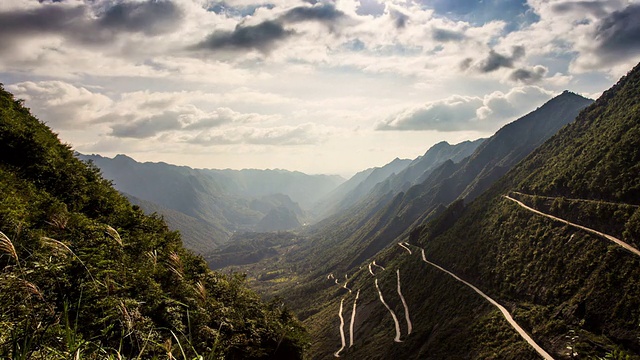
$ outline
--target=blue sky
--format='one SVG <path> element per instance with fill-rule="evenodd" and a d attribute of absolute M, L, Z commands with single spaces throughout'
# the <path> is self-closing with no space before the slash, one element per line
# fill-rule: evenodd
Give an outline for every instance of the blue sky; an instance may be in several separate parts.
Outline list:
<path fill-rule="evenodd" d="M 396 157 L 414 158 L 439 141 L 455 142 L 489 136 L 503 125 L 532 110 L 566 89 L 595 98 L 640 61 L 640 3 L 626 0 L 591 1 L 423 0 L 224 0 L 87 0 L 41 1 L 3 0 L 0 4 L 0 82 L 30 107 L 35 114 L 78 151 L 112 156 L 121 152 L 141 161 L 160 161 L 206 168 L 280 168 L 315 173 L 335 173 L 347 176 L 365 168 L 383 165 Z"/>

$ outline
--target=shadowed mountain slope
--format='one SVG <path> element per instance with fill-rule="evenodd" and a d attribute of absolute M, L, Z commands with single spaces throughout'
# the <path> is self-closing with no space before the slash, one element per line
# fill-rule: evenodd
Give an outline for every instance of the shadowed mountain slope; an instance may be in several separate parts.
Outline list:
<path fill-rule="evenodd" d="M 339 269 L 344 270 L 357 266 L 416 226 L 430 220 L 457 198 L 472 197 L 487 188 L 509 169 L 557 131 L 575 118 L 578 112 L 593 101 L 569 92 L 564 92 L 531 113 L 503 127 L 491 137 L 480 144 L 472 155 L 456 164 L 450 159 L 426 172 L 424 182 L 410 187 L 406 192 L 395 193 L 392 185 L 393 177 L 377 185 L 372 194 L 353 207 L 320 223 L 313 228 L 310 237 L 317 239 L 300 258 L 313 254 L 313 259 L 325 270 Z"/>
<path fill-rule="evenodd" d="M 392 326 L 386 309 L 377 302 L 372 276 L 365 267 L 349 275 L 351 289 L 361 289 L 356 335 L 361 341 L 340 356 L 353 359 L 416 358 L 471 358 L 536 359 L 536 353 L 507 323 L 498 310 L 476 293 L 444 272 L 420 259 L 420 248 L 424 249 L 427 260 L 437 264 L 472 284 L 507 308 L 513 317 L 539 345 L 557 359 L 586 358 L 636 359 L 640 357 L 640 257 L 600 234 L 535 213 L 504 197 L 509 194 L 534 209 L 620 239 L 636 249 L 640 247 L 640 100 L 640 64 L 565 127 L 538 148 L 466 207 L 461 201 L 454 202 L 439 217 L 398 240 L 412 243 L 413 255 L 394 244 L 375 256 L 376 261 L 387 269 L 375 275 L 395 312 L 402 314 L 402 306 L 391 294 L 396 285 L 396 269 L 403 273 L 402 290 L 411 311 L 414 329 L 410 336 L 403 330 L 402 343 L 394 343 Z M 353 300 L 348 293 L 329 286 L 318 276 L 315 301 L 305 314 L 315 339 L 311 352 L 323 359 L 336 349 L 335 313 L 340 299 Z"/>

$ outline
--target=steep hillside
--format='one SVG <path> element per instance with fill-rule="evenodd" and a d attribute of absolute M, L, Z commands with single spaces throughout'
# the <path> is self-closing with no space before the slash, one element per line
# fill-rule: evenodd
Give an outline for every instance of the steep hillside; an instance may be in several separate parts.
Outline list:
<path fill-rule="evenodd" d="M 446 142 L 440 142 L 432 147 L 422 156 L 414 160 L 406 169 L 389 179 L 391 189 L 393 189 L 397 192 L 405 191 L 409 187 L 423 182 L 435 168 L 448 161 L 455 163 L 459 163 L 476 151 L 476 149 L 487 139 L 480 139 L 473 141 L 466 141 L 455 145 L 451 145 Z"/>
<path fill-rule="evenodd" d="M 324 210 L 320 218 L 325 218 L 334 215 L 340 216 L 341 212 L 347 211 L 353 213 L 352 207 L 364 200 L 369 201 L 383 197 L 390 191 L 394 194 L 404 191 L 409 187 L 421 182 L 437 167 L 447 161 L 458 163 L 473 153 L 485 139 L 479 139 L 474 141 L 466 141 L 453 145 L 443 141 L 434 145 L 423 155 L 411 161 L 396 159 L 390 163 L 380 168 L 369 169 L 357 174 L 339 187 L 321 202 L 317 205 Z"/>
<path fill-rule="evenodd" d="M 189 358 L 264 359 L 273 358 L 300 359 L 305 345 L 305 331 L 280 302 L 264 303 L 244 286 L 242 276 L 220 274 L 209 271 L 203 259 L 184 249 L 178 234 L 169 230 L 159 217 L 145 215 L 101 177 L 99 171 L 75 158 L 69 146 L 62 144 L 49 128 L 32 116 L 22 104 L 0 87 L 0 358 L 21 359 Z"/>
<path fill-rule="evenodd" d="M 198 253 L 204 253 L 211 251 L 225 243 L 231 234 L 227 232 L 221 232 L 221 230 L 207 222 L 195 217 L 190 216 L 178 211 L 172 209 L 166 208 L 154 203 L 140 199 L 128 194 L 122 193 L 132 204 L 137 205 L 148 215 L 156 214 L 161 216 L 171 230 L 179 231 L 185 247 Z"/>
<path fill-rule="evenodd" d="M 322 219 L 345 210 L 352 206 L 367 196 L 372 189 L 379 183 L 396 174 L 402 171 L 413 162 L 408 159 L 402 159 L 396 158 L 391 162 L 381 167 L 371 168 L 358 173 L 346 182 L 342 184 L 316 204 L 318 218 Z"/>
<path fill-rule="evenodd" d="M 593 101 L 565 91 L 533 112 L 505 126 L 477 147 L 473 154 L 458 163 L 448 160 L 426 172 L 426 177 L 422 183 L 412 186 L 405 192 L 395 193 L 390 181 L 382 182 L 376 189 L 376 193 L 384 195 L 373 195 L 352 208 L 317 225 L 311 234 L 317 239 L 299 258 L 310 257 L 313 264 L 324 270 L 347 270 L 359 265 L 364 261 L 409 232 L 412 228 L 433 218 L 452 202 L 463 195 L 466 190 L 472 188 L 475 193 L 486 188 L 537 146 L 550 137 L 553 129 L 558 130 L 574 119 L 578 112 Z"/>
<path fill-rule="evenodd" d="M 264 232 L 268 232 L 295 229 L 301 225 L 295 213 L 290 209 L 283 206 L 279 206 L 271 209 L 260 221 L 254 228 L 257 231 Z"/>
<path fill-rule="evenodd" d="M 502 359 L 579 358 L 640 359 L 640 205 L 639 201 L 640 181 L 640 64 L 593 104 L 579 114 L 576 120 L 546 142 L 465 208 L 461 200 L 453 203 L 440 217 L 399 240 L 411 244 L 393 245 L 374 257 L 386 270 L 365 266 L 349 276 L 349 289 L 361 291 L 354 325 L 356 342 L 340 356 L 357 359 L 420 358 L 498 358 Z M 315 340 L 311 350 L 319 358 L 327 358 L 340 347 L 340 339 L 335 328 L 341 299 L 349 305 L 354 301 L 354 294 L 327 283 L 324 277 L 317 278 L 316 298 L 304 313 Z M 496 305 L 501 305 L 538 347 L 538 351 L 507 322 L 504 313 Z M 394 325 L 389 309 L 397 313 L 401 343 L 394 343 Z M 390 308 L 383 306 L 375 289 L 374 278 L 378 281 Z M 412 321 L 411 334 L 404 322 L 407 313 Z M 402 298 L 400 294 L 400 276 L 402 280 Z M 302 294 L 291 293 L 292 298 Z"/>

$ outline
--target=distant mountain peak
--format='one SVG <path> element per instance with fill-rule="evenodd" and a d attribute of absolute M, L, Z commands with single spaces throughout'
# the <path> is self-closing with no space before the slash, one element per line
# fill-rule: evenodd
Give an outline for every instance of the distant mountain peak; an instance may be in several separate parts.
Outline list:
<path fill-rule="evenodd" d="M 125 161 L 134 161 L 135 163 L 135 159 L 132 158 L 124 154 L 118 154 L 112 159 L 116 160 Z"/>

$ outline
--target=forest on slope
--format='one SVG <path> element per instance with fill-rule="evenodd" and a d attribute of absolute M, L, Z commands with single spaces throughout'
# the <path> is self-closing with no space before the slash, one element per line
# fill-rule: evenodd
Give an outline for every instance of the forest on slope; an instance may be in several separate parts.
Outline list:
<path fill-rule="evenodd" d="M 361 341 L 345 351 L 344 357 L 373 359 L 398 358 L 472 358 L 533 359 L 539 357 L 507 323 L 498 310 L 472 290 L 443 271 L 420 260 L 420 249 L 424 249 L 425 258 L 474 285 L 506 308 L 517 322 L 545 350 L 558 359 L 579 358 L 640 359 L 640 259 L 637 254 L 594 232 L 528 210 L 504 196 L 516 196 L 538 210 L 560 218 L 574 216 L 567 221 L 580 223 L 604 234 L 616 236 L 637 248 L 640 244 L 640 208 L 638 204 L 640 153 L 640 64 L 565 127 L 510 171 L 488 190 L 468 205 L 456 200 L 438 219 L 416 229 L 403 240 L 411 244 L 412 254 L 395 244 L 374 257 L 385 269 L 374 274 L 394 313 L 403 314 L 402 304 L 392 292 L 396 285 L 396 269 L 403 274 L 402 291 L 412 315 L 414 328 L 410 335 L 402 328 L 402 343 L 393 342 L 393 324 L 386 309 L 377 301 L 372 276 L 365 266 L 349 276 L 349 289 L 361 290 L 355 337 Z M 316 308 L 305 321 L 315 336 L 311 351 L 319 358 L 328 357 L 340 344 L 335 330 L 337 306 L 342 298 L 349 303 L 355 298 L 351 292 L 327 284 L 323 297 L 325 306 Z"/>
<path fill-rule="evenodd" d="M 22 102 L 0 87 L 0 358 L 27 359 L 111 358 L 194 357 L 237 359 L 301 359 L 308 339 L 306 331 L 279 299 L 266 304 L 253 292 L 248 290 L 241 275 L 225 275 L 208 270 L 205 261 L 184 248 L 178 233 L 170 231 L 159 216 L 147 216 L 137 206 L 133 206 L 102 177 L 97 169 L 78 160 L 69 146 L 61 143 L 47 126 L 31 115 Z"/>

